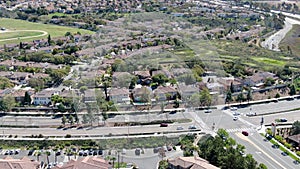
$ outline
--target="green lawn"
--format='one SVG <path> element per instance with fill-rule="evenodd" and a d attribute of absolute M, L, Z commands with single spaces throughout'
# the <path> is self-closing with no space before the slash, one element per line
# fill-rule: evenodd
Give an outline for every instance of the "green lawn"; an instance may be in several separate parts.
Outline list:
<path fill-rule="evenodd" d="M 261 62 L 266 64 L 269 65 L 279 66 L 283 67 L 286 63 L 285 61 L 272 59 L 271 58 L 259 57 L 253 57 L 252 59 L 258 62 Z"/>
<path fill-rule="evenodd" d="M 30 31 L 22 31 L 18 32 L 12 32 L 0 33 L 0 40 L 5 39 L 13 38 L 20 37 L 18 38 L 23 37 L 34 36 L 38 36 L 43 34 L 42 32 Z"/>
<path fill-rule="evenodd" d="M 68 27 L 48 24 L 36 23 L 20 20 L 4 18 L 0 18 L 0 27 L 4 27 L 9 30 L 40 30 L 48 32 L 48 34 L 50 34 L 52 38 L 64 36 L 66 32 L 69 32 L 74 33 L 79 32 L 82 34 L 93 34 L 94 32 L 86 30 Z M 0 44 L 9 43 L 17 43 L 21 40 L 9 40 L 11 41 L 0 42 Z M 44 37 L 32 38 L 27 39 L 21 41 L 30 41 L 36 39 L 40 39 L 45 38 L 48 36 L 46 34 Z M 18 36 L 19 35 L 15 36 L 18 37 Z"/>

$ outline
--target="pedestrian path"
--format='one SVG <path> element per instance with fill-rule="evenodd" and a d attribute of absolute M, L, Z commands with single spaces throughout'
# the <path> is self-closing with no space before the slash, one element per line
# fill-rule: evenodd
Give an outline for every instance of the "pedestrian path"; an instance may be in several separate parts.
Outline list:
<path fill-rule="evenodd" d="M 245 131 L 250 132 L 254 132 L 258 131 L 254 128 L 235 128 L 231 129 L 227 129 L 225 130 L 229 133 L 233 133 Z"/>

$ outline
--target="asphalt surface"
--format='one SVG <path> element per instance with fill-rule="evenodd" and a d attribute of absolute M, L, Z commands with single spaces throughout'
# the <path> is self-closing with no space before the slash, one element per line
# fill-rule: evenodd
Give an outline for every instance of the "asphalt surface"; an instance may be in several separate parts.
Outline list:
<path fill-rule="evenodd" d="M 250 132 L 249 136 L 245 136 L 241 134 L 243 133 L 237 132 L 239 133 L 231 133 L 230 136 L 236 140 L 239 143 L 245 146 L 246 148 L 246 153 L 251 154 L 252 154 L 255 159 L 260 163 L 264 163 L 269 169 L 295 169 L 299 167 L 293 163 L 293 159 L 288 156 L 285 156 L 281 155 L 282 150 L 272 148 L 272 143 L 268 142 L 269 141 L 264 141 L 264 139 L 259 133 L 255 132 Z"/>

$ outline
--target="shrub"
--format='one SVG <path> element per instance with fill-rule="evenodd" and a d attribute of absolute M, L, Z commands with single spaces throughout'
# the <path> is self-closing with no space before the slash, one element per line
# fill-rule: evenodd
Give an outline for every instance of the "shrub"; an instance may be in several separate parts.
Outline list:
<path fill-rule="evenodd" d="M 67 138 L 71 138 L 71 136 L 72 135 L 68 134 L 64 137 Z"/>

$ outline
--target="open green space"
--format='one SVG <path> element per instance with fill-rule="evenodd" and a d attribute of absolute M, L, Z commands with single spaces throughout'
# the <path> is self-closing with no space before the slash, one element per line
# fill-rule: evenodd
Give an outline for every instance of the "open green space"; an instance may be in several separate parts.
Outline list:
<path fill-rule="evenodd" d="M 9 32 L 1 33 L 0 36 L 0 40 L 14 38 L 19 38 L 31 36 L 38 36 L 43 34 L 43 32 L 31 31 L 20 31 L 16 32 Z"/>
<path fill-rule="evenodd" d="M 53 25 L 49 24 L 35 23 L 21 20 L 4 18 L 0 18 L 0 27 L 3 27 L 9 30 L 14 30 L 12 31 L 19 30 L 32 30 L 34 33 L 34 30 L 45 31 L 49 34 L 50 34 L 52 38 L 64 36 L 66 32 L 76 33 L 79 32 L 82 34 L 93 34 L 94 32 L 87 30 L 62 26 Z M 31 38 L 24 40 L 12 40 L 1 42 L 0 43 L 0 44 L 9 43 L 17 43 L 21 41 L 30 41 L 38 39 L 46 38 L 47 36 L 46 34 L 45 36 L 33 38 Z M 17 37 L 18 37 L 17 33 L 16 36 Z"/>
<path fill-rule="evenodd" d="M 285 37 L 281 42 L 280 45 L 280 49 L 284 50 L 285 51 L 290 52 L 294 55 L 298 57 L 300 57 L 300 25 L 293 25 L 292 30 L 289 31 Z"/>
<path fill-rule="evenodd" d="M 271 58 L 259 57 L 253 57 L 252 59 L 258 62 L 260 62 L 264 63 L 268 65 L 280 66 L 284 66 L 286 63 L 285 61 L 272 59 Z"/>

